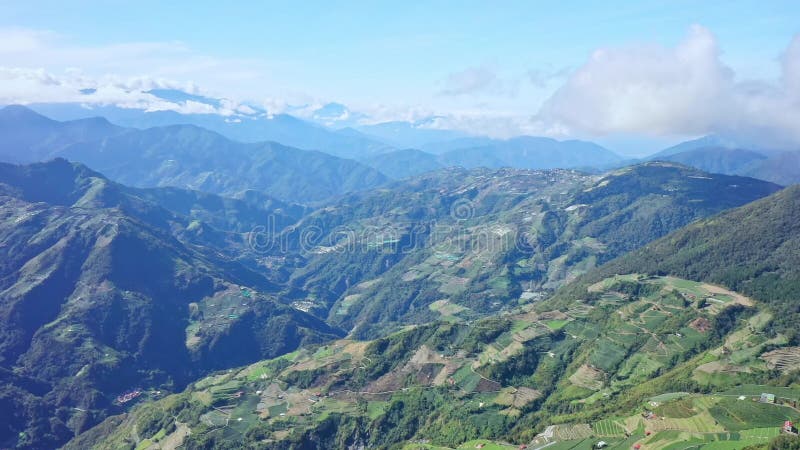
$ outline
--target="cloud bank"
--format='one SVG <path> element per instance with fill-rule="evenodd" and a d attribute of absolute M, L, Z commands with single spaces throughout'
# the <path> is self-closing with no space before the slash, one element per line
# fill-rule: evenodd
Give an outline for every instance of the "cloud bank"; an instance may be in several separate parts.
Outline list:
<path fill-rule="evenodd" d="M 15 28 L 0 28 L 0 104 L 50 102 L 113 105 L 150 111 L 169 110 L 184 113 L 211 113 L 229 116 L 285 112 L 334 127 L 402 120 L 497 137 L 509 137 L 522 134 L 588 138 L 623 135 L 651 137 L 687 137 L 715 133 L 743 142 L 778 148 L 800 148 L 800 35 L 794 37 L 779 59 L 780 76 L 773 80 L 742 80 L 721 58 L 720 44 L 709 29 L 694 25 L 677 46 L 641 45 L 598 49 L 578 68 L 536 68 L 518 76 L 501 76 L 496 67 L 476 66 L 448 75 L 433 92 L 453 105 L 434 108 L 428 105 L 335 105 L 307 94 L 293 99 L 271 90 L 264 61 L 217 58 L 197 53 L 180 42 L 138 42 L 92 46 L 72 46 L 66 38 L 53 32 Z M 226 92 L 217 102 L 169 100 L 147 92 L 153 89 L 176 89 L 190 94 L 209 95 L 201 86 Z M 540 106 L 524 96 L 525 79 L 549 96 Z"/>
<path fill-rule="evenodd" d="M 576 132 L 598 135 L 621 133 L 648 135 L 697 135 L 716 133 L 733 137 L 746 142 L 757 142 L 776 147 L 797 147 L 800 142 L 800 36 L 795 36 L 782 58 L 782 78 L 773 82 L 761 80 L 738 80 L 734 71 L 721 61 L 719 44 L 713 34 L 702 26 L 693 26 L 683 41 L 675 47 L 647 46 L 599 49 L 545 102 L 535 120 L 563 129 L 567 134 Z"/>
<path fill-rule="evenodd" d="M 54 32 L 21 28 L 0 28 L 0 104 L 51 102 L 113 105 L 146 110 L 172 110 L 183 113 L 213 113 L 229 115 L 246 110 L 245 102 L 222 99 L 218 107 L 195 101 L 167 101 L 146 92 L 153 89 L 175 89 L 192 94 L 205 93 L 199 86 L 225 86 L 227 96 L 238 98 L 253 95 L 252 88 L 266 80 L 263 62 L 249 60 L 217 58 L 197 53 L 180 42 L 134 42 L 89 46 L 71 45 L 68 39 Z"/>

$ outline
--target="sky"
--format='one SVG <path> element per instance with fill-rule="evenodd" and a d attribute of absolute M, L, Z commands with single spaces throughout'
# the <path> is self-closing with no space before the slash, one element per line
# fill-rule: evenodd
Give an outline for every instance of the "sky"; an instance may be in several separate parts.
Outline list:
<path fill-rule="evenodd" d="M 682 139 L 712 133 L 732 134 L 743 140 L 768 140 L 771 147 L 800 147 L 800 2 L 794 1 L 530 1 L 368 1 L 241 2 L 85 1 L 0 1 L 0 102 L 75 101 L 74 91 L 81 87 L 99 88 L 95 101 L 141 105 L 153 100 L 140 92 L 151 86 L 169 86 L 263 106 L 276 113 L 293 106 L 340 102 L 372 122 L 440 117 L 436 125 L 500 137 L 528 134 L 593 139 L 626 154 L 643 153 Z"/>

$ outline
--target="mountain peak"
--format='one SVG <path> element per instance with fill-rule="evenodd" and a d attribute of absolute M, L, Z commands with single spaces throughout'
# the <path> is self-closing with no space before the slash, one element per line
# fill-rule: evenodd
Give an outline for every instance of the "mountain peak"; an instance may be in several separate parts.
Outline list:
<path fill-rule="evenodd" d="M 35 122 L 46 124 L 54 123 L 57 122 L 44 116 L 25 106 L 16 104 L 6 106 L 0 109 L 0 121 L 14 121 L 16 126 L 20 126 L 19 122 L 28 123 L 37 123 Z"/>

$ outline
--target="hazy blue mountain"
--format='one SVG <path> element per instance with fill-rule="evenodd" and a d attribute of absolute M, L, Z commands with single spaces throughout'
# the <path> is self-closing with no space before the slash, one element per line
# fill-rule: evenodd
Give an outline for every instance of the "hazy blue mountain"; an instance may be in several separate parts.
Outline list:
<path fill-rule="evenodd" d="M 445 167 L 437 156 L 420 150 L 412 149 L 404 149 L 376 155 L 362 160 L 363 163 L 378 170 L 392 178 L 399 179 L 417 175 Z"/>
<path fill-rule="evenodd" d="M 37 104 L 30 107 L 35 110 L 50 117 L 60 120 L 71 120 L 93 116 L 103 116 L 112 122 L 126 127 L 145 128 L 183 124 L 194 125 L 211 130 L 237 141 L 249 143 L 267 141 L 279 142 L 285 145 L 310 150 L 318 150 L 342 157 L 358 158 L 392 149 L 391 147 L 381 142 L 363 137 L 347 136 L 287 114 L 277 114 L 271 115 L 261 110 L 252 109 L 252 113 L 238 113 L 232 116 L 225 116 L 217 114 L 183 114 L 173 111 L 155 111 L 147 112 L 142 110 L 112 106 L 93 106 L 90 110 L 79 104 Z M 183 102 L 190 100 L 197 101 L 190 96 L 179 91 L 157 92 L 171 100 Z M 213 101 L 200 99 L 200 103 Z"/>
<path fill-rule="evenodd" d="M 507 167 L 525 169 L 577 168 L 598 171 L 621 165 L 625 162 L 620 156 L 594 143 L 576 140 L 562 141 L 541 137 L 525 136 L 506 140 L 497 140 L 486 138 L 463 138 L 425 146 L 431 151 L 403 150 L 378 155 L 362 160 L 367 164 L 390 176 L 397 178 L 420 174 L 440 167 L 489 168 Z"/>
<path fill-rule="evenodd" d="M 656 159 L 662 160 L 676 162 L 701 169 L 705 171 L 714 173 L 737 174 L 748 174 L 749 170 L 760 165 L 768 157 L 760 153 L 754 151 L 742 149 L 732 149 L 721 147 L 704 147 L 696 149 L 662 156 Z"/>
<path fill-rule="evenodd" d="M 379 138 L 367 134 L 352 127 L 345 127 L 337 130 L 336 132 L 341 135 L 350 137 L 354 138 L 374 140 L 379 140 Z M 394 148 L 392 147 L 388 147 L 386 152 L 394 151 Z"/>
<path fill-rule="evenodd" d="M 336 157 L 322 152 L 296 149 L 272 142 L 246 144 L 230 140 L 217 133 L 190 125 L 176 125 L 132 131 L 99 141 L 76 144 L 65 148 L 59 155 L 81 162 L 121 183 L 139 187 L 173 186 L 232 196 L 246 190 L 258 190 L 285 201 L 302 202 L 315 202 L 348 192 L 376 187 L 388 179 L 380 172 L 355 161 Z"/>
<path fill-rule="evenodd" d="M 713 135 L 679 144 L 661 151 L 647 158 L 649 160 L 660 160 L 677 162 L 701 169 L 709 172 L 749 176 L 766 180 L 783 185 L 795 184 L 800 182 L 800 151 L 781 151 L 770 149 L 762 149 L 757 146 L 739 147 L 735 141 Z"/>
<path fill-rule="evenodd" d="M 103 118 L 97 117 L 61 122 L 50 119 L 23 106 L 12 105 L 0 109 L 0 160 L 11 162 L 31 162 L 51 158 L 66 146 L 77 142 L 90 141 L 119 134 L 125 131 L 123 128 L 113 125 Z"/>
<path fill-rule="evenodd" d="M 783 185 L 787 185 L 800 183 L 800 151 L 792 151 L 773 153 L 769 154 L 768 158 L 748 168 L 743 172 L 749 176 L 771 181 Z"/>
<path fill-rule="evenodd" d="M 441 160 L 450 165 L 458 165 L 466 167 L 510 167 L 535 169 L 558 168 L 580 168 L 584 167 L 601 168 L 607 168 L 619 162 L 623 159 L 609 150 L 590 142 L 576 140 L 560 141 L 551 138 L 527 136 L 522 136 L 502 141 L 496 141 L 490 144 L 481 146 L 451 150 L 441 155 Z"/>
<path fill-rule="evenodd" d="M 474 137 L 465 137 L 428 143 L 420 147 L 424 151 L 435 154 L 440 154 L 455 150 L 489 146 L 494 144 L 501 143 L 502 140 L 485 137 Z"/>
<path fill-rule="evenodd" d="M 726 148 L 730 149 L 737 148 L 742 148 L 743 146 L 732 139 L 727 138 L 717 135 L 709 135 L 683 142 L 662 150 L 646 158 L 652 160 L 671 155 L 704 148 Z"/>
<path fill-rule="evenodd" d="M 112 177 L 140 187 L 175 186 L 234 196 L 243 191 L 263 189 L 268 193 L 285 200 L 303 202 L 317 201 L 350 191 L 373 187 L 385 181 L 385 176 L 370 168 L 356 162 L 316 151 L 300 150 L 274 143 L 246 144 L 233 141 L 211 131 L 189 125 L 141 130 L 114 126 L 104 118 L 89 118 L 62 122 L 48 118 L 26 107 L 13 105 L 0 109 L 0 159 L 12 162 L 35 162 L 61 156 L 87 164 L 94 169 L 103 170 Z"/>
<path fill-rule="evenodd" d="M 433 123 L 436 117 L 413 122 L 409 122 L 395 121 L 355 127 L 358 131 L 387 143 L 398 148 L 420 148 L 432 142 L 436 142 L 450 140 L 467 136 L 465 132 L 434 128 Z"/>

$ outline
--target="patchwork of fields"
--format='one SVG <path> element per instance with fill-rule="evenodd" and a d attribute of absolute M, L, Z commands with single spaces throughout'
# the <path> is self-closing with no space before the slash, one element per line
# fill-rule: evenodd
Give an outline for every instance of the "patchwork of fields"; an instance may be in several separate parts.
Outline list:
<path fill-rule="evenodd" d="M 768 346 L 786 341 L 782 336 L 764 333 L 770 318 L 766 312 L 745 316 L 737 326 L 714 338 L 729 305 L 749 305 L 747 298 L 715 286 L 672 278 L 629 275 L 608 278 L 590 287 L 591 299 L 562 310 L 536 310 L 536 304 L 523 305 L 497 319 L 466 323 L 461 316 L 467 309 L 444 299 L 427 306 L 447 319 L 436 326 L 411 327 L 378 341 L 366 342 L 343 339 L 205 378 L 191 386 L 189 398 L 193 409 L 199 411 L 197 422 L 149 436 L 120 433 L 120 442 L 132 442 L 145 448 L 160 448 L 160 442 L 178 438 L 175 433 L 209 434 L 229 440 L 241 439 L 256 429 L 264 430 L 264 442 L 278 442 L 301 430 L 312 430 L 341 415 L 380 422 L 398 405 L 420 400 L 445 403 L 451 414 L 476 423 L 508 423 L 542 408 L 569 411 L 588 407 L 602 410 L 604 403 L 617 400 L 679 365 L 687 377 L 715 386 L 738 386 L 705 395 L 664 391 L 655 385 L 621 416 L 598 415 L 596 420 L 575 420 L 567 413 L 534 437 L 533 429 L 526 437 L 528 449 L 589 449 L 604 441 L 606 449 L 678 449 L 733 450 L 767 442 L 779 434 L 784 421 L 800 419 L 796 406 L 800 390 L 734 383 L 738 376 L 771 367 L 777 370 L 794 363 L 794 350 L 764 352 Z M 214 310 L 217 319 L 225 319 L 214 308 L 245 308 L 250 300 L 243 292 L 229 292 L 200 309 L 205 317 Z M 457 448 L 515 449 L 501 440 L 468 440 L 482 434 L 473 434 Z M 446 449 L 421 439 L 407 443 L 403 449 Z M 775 404 L 759 403 L 762 393 L 775 394 Z"/>

